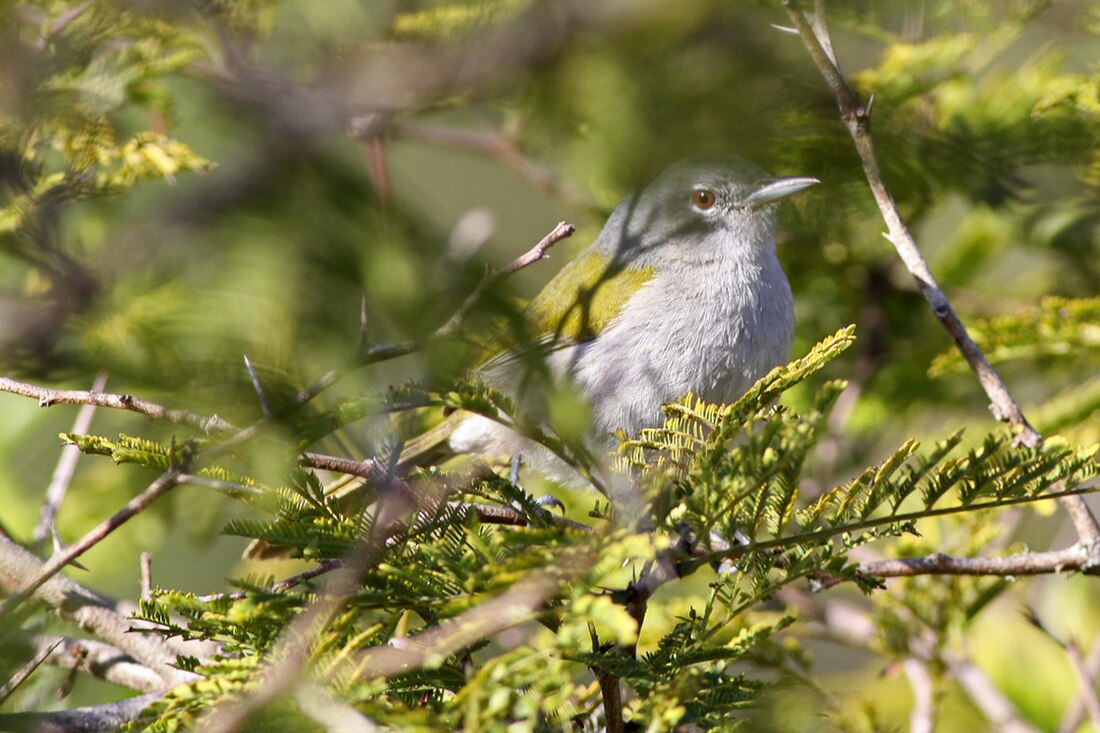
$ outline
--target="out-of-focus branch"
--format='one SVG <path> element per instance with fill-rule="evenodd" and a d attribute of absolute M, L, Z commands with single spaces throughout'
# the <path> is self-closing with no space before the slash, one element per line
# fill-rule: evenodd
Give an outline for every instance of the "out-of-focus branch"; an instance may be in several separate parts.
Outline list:
<path fill-rule="evenodd" d="M 909 733 L 933 733 L 936 716 L 936 708 L 934 690 L 935 686 L 933 677 L 926 662 L 915 657 L 907 657 L 903 664 L 903 668 L 910 684 L 914 700 L 912 709 L 909 716 L 910 725 Z"/>
<path fill-rule="evenodd" d="M 43 713 L 0 714 L 0 729 L 14 733 L 116 733 L 121 726 L 137 719 L 148 705 L 161 697 L 158 692 L 102 705 L 78 708 L 66 711 Z"/>
<path fill-rule="evenodd" d="M 46 659 L 55 648 L 61 644 L 61 640 L 54 640 L 48 644 L 37 647 L 33 656 L 6 681 L 0 687 L 0 703 L 4 702 L 36 670 Z"/>
<path fill-rule="evenodd" d="M 158 692 L 165 690 L 165 683 L 157 673 L 146 665 L 139 662 L 132 656 L 111 645 L 93 640 L 44 635 L 35 636 L 34 644 L 40 649 L 53 647 L 45 659 L 45 663 L 61 668 L 81 671 L 103 680 L 145 693 Z"/>
<path fill-rule="evenodd" d="M 81 453 L 76 445 L 67 445 L 62 448 L 61 455 L 46 492 L 39 522 L 33 533 L 33 539 L 37 546 L 50 538 L 57 539 L 56 516 L 65 497 Z M 95 410 L 95 404 L 84 404 L 78 412 L 71 432 L 81 434 L 88 432 Z M 106 384 L 107 374 L 101 371 L 96 377 L 91 392 L 101 394 Z"/>
<path fill-rule="evenodd" d="M 10 595 L 0 606 L 0 617 L 6 615 L 25 599 L 32 595 L 66 566 L 157 500 L 177 486 L 182 472 L 179 468 L 174 468 L 162 474 L 116 513 L 89 531 L 74 544 L 54 554 L 38 568 L 37 572 L 22 583 L 16 592 Z"/>
<path fill-rule="evenodd" d="M 393 123 L 387 130 L 388 134 L 434 145 L 484 156 L 501 163 L 517 173 L 536 188 L 556 196 L 571 205 L 588 210 L 594 209 L 594 203 L 572 187 L 565 184 L 551 168 L 532 159 L 524 153 L 515 137 L 500 129 L 474 130 L 460 129 L 408 120 Z M 353 134 L 365 125 L 353 119 L 351 127 Z"/>
<path fill-rule="evenodd" d="M 1057 729 L 1058 733 L 1073 733 L 1078 730 L 1086 714 L 1092 715 L 1093 706 L 1100 707 L 1095 702 L 1097 698 L 1096 683 L 1097 678 L 1100 673 L 1100 638 L 1096 638 L 1086 658 L 1079 664 L 1075 661 L 1079 676 L 1080 684 L 1080 689 L 1077 696 L 1073 699 Z M 1093 725 L 1100 731 L 1100 724 L 1094 718 Z"/>
<path fill-rule="evenodd" d="M 47 407 L 59 404 L 93 405 L 136 412 L 155 419 L 188 426 L 204 433 L 221 432 L 234 433 L 231 443 L 247 441 L 274 416 L 269 416 L 242 430 L 215 415 L 208 417 L 187 411 L 174 409 L 127 394 L 113 394 L 90 390 L 55 390 L 0 376 L 0 391 L 38 399 L 40 406 Z M 489 271 L 475 289 L 448 320 L 431 334 L 429 341 L 447 338 L 455 333 L 489 287 L 544 258 L 549 249 L 575 232 L 573 224 L 562 221 L 532 247 L 501 268 Z M 353 369 L 412 353 L 424 345 L 418 342 L 403 342 L 365 346 L 349 367 L 332 370 L 298 393 L 291 402 L 291 407 L 301 406 L 335 383 Z"/>
<path fill-rule="evenodd" d="M 131 632 L 131 622 L 115 610 L 111 602 L 63 576 L 52 576 L 45 580 L 32 594 L 33 599 L 43 602 L 55 610 L 62 618 L 112 645 L 155 672 L 163 682 L 161 690 L 195 679 L 195 675 L 175 669 L 176 650 L 159 636 Z M 31 579 L 41 575 L 43 563 L 29 551 L 7 538 L 0 537 L 0 580 L 8 587 L 27 587 Z"/>
<path fill-rule="evenodd" d="M 1077 699 L 1088 714 L 1090 721 L 1095 729 L 1100 730 L 1100 700 L 1097 695 L 1096 684 L 1096 672 L 1091 669 L 1081 654 L 1080 648 L 1075 640 L 1071 639 L 1065 643 L 1066 652 L 1078 676 L 1079 692 Z"/>
<path fill-rule="evenodd" d="M 969 697 L 993 725 L 992 729 L 1004 733 L 1039 733 L 1039 729 L 1027 722 L 1016 708 L 993 683 L 981 669 L 970 661 L 949 652 L 945 652 L 940 656 L 946 663 L 949 670 Z"/>
<path fill-rule="evenodd" d="M 186 467 L 173 466 L 162 474 L 114 515 L 87 533 L 77 542 L 52 556 L 34 576 L 0 605 L 0 617 L 7 613 L 63 568 L 155 501 L 176 487 L 187 474 Z M 213 418 L 205 419 L 192 413 L 166 409 L 159 405 L 125 395 L 111 395 L 92 391 L 52 390 L 0 377 L 0 390 L 37 398 L 42 406 L 60 403 L 93 404 L 134 411 L 189 425 L 205 431 Z M 500 270 L 491 270 L 451 318 L 434 333 L 432 338 L 444 338 L 454 333 L 487 288 L 502 279 L 542 259 L 550 247 L 573 233 L 574 227 L 566 222 L 561 222 L 533 247 Z M 401 355 L 419 347 L 416 343 L 371 347 L 362 354 L 351 367 L 333 370 L 296 395 L 292 403 L 295 407 L 305 404 L 355 368 L 372 362 Z M 231 437 L 204 452 L 199 462 L 209 462 L 252 439 L 278 415 L 268 414 L 251 425 L 234 433 Z M 229 425 L 222 420 L 219 426 Z"/>
<path fill-rule="evenodd" d="M 808 20 L 795 0 L 781 0 L 808 52 L 824 78 L 838 105 L 841 117 L 852 139 L 869 185 L 888 229 L 887 237 L 916 281 L 919 289 L 973 371 L 990 400 L 994 416 L 1017 429 L 1017 442 L 1030 447 L 1040 446 L 1043 438 L 1029 423 L 1002 379 L 973 340 L 955 312 L 920 251 L 882 177 L 870 130 L 873 95 L 865 104 L 846 81 L 835 59 L 824 15 L 824 0 L 816 0 L 813 17 Z M 1091 564 L 1100 564 L 1100 525 L 1081 497 L 1065 497 L 1062 502 L 1074 524 L 1081 542 L 1088 546 Z"/>
<path fill-rule="evenodd" d="M 383 733 L 383 728 L 376 724 L 353 706 L 336 699 L 328 688 L 318 684 L 309 683 L 300 685 L 295 695 L 295 702 L 299 710 L 329 733 Z"/>

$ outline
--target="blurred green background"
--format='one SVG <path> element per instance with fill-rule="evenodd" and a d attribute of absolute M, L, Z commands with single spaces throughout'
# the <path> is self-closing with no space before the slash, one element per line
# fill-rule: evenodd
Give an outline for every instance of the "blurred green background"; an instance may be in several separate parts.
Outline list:
<path fill-rule="evenodd" d="M 64 2 L 4 2 L 0 47 L 0 355 L 4 375 L 59 387 L 88 388 L 99 370 L 109 373 L 107 388 L 247 424 L 261 413 L 241 358 L 246 355 L 288 393 L 348 359 L 360 344 L 359 302 L 365 295 L 372 343 L 423 338 L 447 319 L 491 264 L 503 264 L 538 241 L 561 218 L 577 224 L 578 234 L 485 299 L 470 321 L 475 332 L 536 290 L 568 256 L 592 241 L 611 206 L 678 158 L 734 152 L 782 175 L 813 175 L 824 183 L 783 207 L 780 254 L 797 300 L 796 355 L 845 324 L 857 323 L 860 342 L 829 373 L 852 381 L 805 492 L 826 489 L 893 450 L 904 438 L 935 439 L 967 424 L 975 440 L 993 427 L 984 395 L 969 372 L 944 355 L 952 348 L 890 246 L 834 103 L 798 39 L 772 27 L 788 23 L 778 2 L 483 2 L 226 0 L 186 4 L 106 1 L 87 8 Z M 1096 61 L 1100 47 L 1100 9 L 1089 0 L 999 2 L 831 2 L 835 52 L 859 90 L 875 94 L 874 134 L 887 183 L 956 308 L 968 320 L 1039 429 L 1081 445 L 1100 440 L 1097 285 L 1100 281 L 1100 107 Z M 151 551 L 156 584 L 210 593 L 239 571 L 244 541 L 218 534 L 225 520 L 248 511 L 213 491 L 187 485 L 86 555 L 79 581 L 118 597 L 138 595 L 138 552 Z M 1037 725 L 1053 730 L 1073 680 L 1063 654 L 1019 617 L 1024 602 L 1065 633 L 1091 640 L 1097 623 L 1096 592 L 1086 580 L 1055 577 L 1021 585 L 959 632 L 980 663 Z M 57 433 L 69 429 L 77 408 L 39 409 L 32 400 L 0 394 L 0 524 L 18 540 L 28 540 L 59 452 Z M 901 726 L 907 712 L 906 689 L 888 647 L 877 656 L 817 649 L 826 686 L 852 698 L 851 720 Z M 79 536 L 154 478 L 147 471 L 84 457 L 59 518 L 63 542 Z M 356 373 L 333 394 L 377 393 L 413 379 L 439 384 L 467 367 L 474 351 L 460 340 Z M 1029 510 L 1007 538 L 1041 548 L 1069 538 L 1062 517 Z M 184 437 L 186 430 L 100 409 L 92 432 Z M 816 730 L 815 711 L 792 704 L 758 719 L 777 730 Z M 949 730 L 973 730 L 983 719 L 948 685 Z M 283 470 L 274 440 L 243 459 L 258 474 Z M 351 426 L 344 444 L 360 457 L 379 448 L 367 427 Z M 972 540 L 967 527 L 946 527 L 934 548 L 950 549 Z M 469 238 L 488 242 L 471 255 L 461 248 Z"/>

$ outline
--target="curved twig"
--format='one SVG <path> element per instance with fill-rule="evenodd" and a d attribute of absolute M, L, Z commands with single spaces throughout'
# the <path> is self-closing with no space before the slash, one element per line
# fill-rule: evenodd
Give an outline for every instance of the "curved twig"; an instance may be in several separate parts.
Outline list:
<path fill-rule="evenodd" d="M 845 79 L 831 51 L 831 43 L 825 20 L 823 0 L 817 0 L 812 18 L 808 20 L 795 0 L 781 0 L 794 27 L 837 102 L 841 118 L 852 139 L 870 188 L 888 229 L 884 236 L 892 243 L 936 317 L 947 331 L 976 376 L 991 402 L 991 410 L 997 419 L 1008 423 L 1017 431 L 1016 442 L 1035 448 L 1042 444 L 1042 437 L 1028 422 L 1021 408 L 996 370 L 992 367 L 955 312 L 920 251 L 881 175 L 870 130 L 873 95 L 864 103 Z M 1100 564 L 1100 525 L 1081 497 L 1065 497 L 1062 503 L 1072 519 L 1080 540 L 1088 546 L 1091 564 Z"/>

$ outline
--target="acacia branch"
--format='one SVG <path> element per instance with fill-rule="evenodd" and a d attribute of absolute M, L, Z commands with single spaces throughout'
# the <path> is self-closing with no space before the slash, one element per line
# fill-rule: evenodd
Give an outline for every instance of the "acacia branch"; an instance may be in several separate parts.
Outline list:
<path fill-rule="evenodd" d="M 1089 569 L 1090 551 L 1078 543 L 1064 549 L 999 557 L 958 557 L 939 553 L 917 558 L 903 558 L 879 560 L 860 563 L 857 570 L 857 576 L 865 578 L 886 578 L 925 575 L 1014 576 L 1052 574 L 1073 571 L 1085 571 Z M 823 582 L 827 587 L 843 581 L 834 577 Z"/>
<path fill-rule="evenodd" d="M 976 376 L 989 399 L 994 416 L 1018 431 L 1016 441 L 1028 447 L 1039 447 L 1043 437 L 1031 426 L 1000 376 L 971 337 L 954 310 L 919 249 L 882 177 L 870 130 L 873 95 L 864 105 L 859 95 L 846 81 L 835 59 L 825 19 L 823 0 L 816 2 L 812 21 L 807 19 L 795 0 L 781 0 L 790 20 L 837 102 L 841 118 L 852 139 L 868 183 L 888 230 L 886 236 L 916 281 L 918 288 Z M 1080 497 L 1068 497 L 1062 502 L 1075 526 L 1080 540 L 1089 545 L 1093 563 L 1100 563 L 1100 524 Z"/>
<path fill-rule="evenodd" d="M 343 567 L 344 561 L 327 559 L 322 561 L 315 567 L 280 581 L 268 587 L 265 591 L 273 594 L 284 592 L 323 575 Z M 194 600 L 207 603 L 223 600 L 237 601 L 246 599 L 250 593 L 246 591 L 235 591 L 237 592 L 212 594 L 203 596 L 197 596 Z"/>
<path fill-rule="evenodd" d="M 571 236 L 575 231 L 575 227 L 567 221 L 561 221 L 533 247 L 499 270 L 492 270 L 487 273 L 475 289 L 446 323 L 433 333 L 432 340 L 446 338 L 457 331 L 466 317 L 480 299 L 486 290 L 500 281 L 546 257 L 549 249 L 562 240 Z"/>
<path fill-rule="evenodd" d="M 113 394 L 90 390 L 61 390 L 47 388 L 0 376 L 0 391 L 37 399 L 40 407 L 49 407 L 60 404 L 90 405 L 128 411 L 145 415 L 153 419 L 187 426 L 205 434 L 237 431 L 236 427 L 217 416 L 205 417 L 189 411 L 169 408 L 150 401 L 127 394 Z"/>

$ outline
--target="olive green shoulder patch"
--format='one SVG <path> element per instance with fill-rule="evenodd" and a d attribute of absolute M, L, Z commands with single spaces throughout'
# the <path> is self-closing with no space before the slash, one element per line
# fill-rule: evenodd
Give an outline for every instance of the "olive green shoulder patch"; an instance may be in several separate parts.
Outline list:
<path fill-rule="evenodd" d="M 637 268 L 610 265 L 602 254 L 587 251 L 566 265 L 529 304 L 526 310 L 529 319 L 541 332 L 561 340 L 576 342 L 591 339 L 619 314 L 632 296 L 654 276 L 653 267 Z"/>

